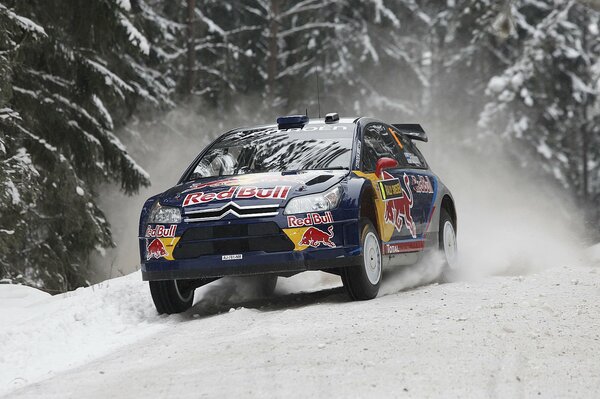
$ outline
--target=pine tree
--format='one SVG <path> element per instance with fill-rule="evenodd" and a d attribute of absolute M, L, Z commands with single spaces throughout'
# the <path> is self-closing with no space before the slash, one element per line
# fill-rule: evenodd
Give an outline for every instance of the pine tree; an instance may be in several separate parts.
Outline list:
<path fill-rule="evenodd" d="M 1 205 L 0 222 L 4 233 L 0 234 L 0 274 L 50 290 L 66 290 L 86 283 L 88 276 L 88 257 L 91 250 L 112 245 L 109 226 L 97 203 L 99 185 L 105 182 L 119 183 L 125 192 L 131 193 L 149 182 L 149 178 L 131 157 L 113 131 L 125 123 L 132 113 L 148 107 L 165 107 L 171 104 L 169 83 L 164 81 L 148 67 L 152 56 L 150 43 L 135 25 L 135 11 L 129 1 L 115 3 L 102 1 L 64 0 L 51 3 L 45 1 L 17 2 L 1 7 L 3 23 L 12 36 L 2 45 L 8 52 L 4 53 L 3 68 L 10 68 L 10 85 L 12 90 L 2 97 L 5 118 L 0 121 L 4 134 L 2 171 L 4 188 Z"/>
<path fill-rule="evenodd" d="M 599 127 L 600 121 L 600 88 L 598 84 L 598 64 L 600 56 L 600 37 L 598 33 L 599 13 L 578 4 L 548 1 L 535 3 L 521 2 L 514 10 L 518 23 L 519 41 L 512 44 L 511 61 L 505 69 L 490 79 L 486 92 L 491 99 L 486 105 L 481 115 L 480 124 L 487 133 L 498 135 L 513 142 L 514 154 L 527 167 L 538 165 L 582 201 L 582 206 L 588 207 L 599 200 L 600 150 Z"/>

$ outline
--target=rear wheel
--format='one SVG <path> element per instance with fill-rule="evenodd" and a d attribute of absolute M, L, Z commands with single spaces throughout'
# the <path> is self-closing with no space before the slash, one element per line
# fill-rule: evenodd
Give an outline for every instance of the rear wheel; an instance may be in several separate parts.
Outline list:
<path fill-rule="evenodd" d="M 457 249 L 456 230 L 453 222 L 448 212 L 444 209 L 442 209 L 440 215 L 439 238 L 439 247 L 443 261 L 442 276 L 442 281 L 450 281 L 454 279 L 458 273 L 457 256 Z"/>
<path fill-rule="evenodd" d="M 346 267 L 341 270 L 342 280 L 348 294 L 354 300 L 365 300 L 374 298 L 378 295 L 382 274 L 382 260 L 380 240 L 375 229 L 372 224 L 368 219 L 361 219 L 361 241 L 362 251 L 361 264 L 357 266 Z"/>
<path fill-rule="evenodd" d="M 150 281 L 149 283 L 152 299 L 159 314 L 172 314 L 184 312 L 192 306 L 193 302 L 195 287 L 193 281 L 179 280 L 167 280 L 163 281 Z"/>

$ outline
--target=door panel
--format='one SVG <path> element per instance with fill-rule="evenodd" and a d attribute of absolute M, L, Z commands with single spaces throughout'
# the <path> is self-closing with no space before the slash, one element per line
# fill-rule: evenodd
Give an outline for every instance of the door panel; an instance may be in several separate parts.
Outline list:
<path fill-rule="evenodd" d="M 378 221 L 377 225 L 383 245 L 384 254 L 415 252 L 423 250 L 425 243 L 425 235 L 432 216 L 437 190 L 437 178 L 430 173 L 421 154 L 415 150 L 412 143 L 391 126 L 381 123 L 371 123 L 365 127 L 362 133 L 362 171 L 354 171 L 357 175 L 365 177 L 371 181 L 376 194 L 375 202 L 376 206 Z M 378 176 L 374 173 L 376 161 L 382 157 L 390 157 L 396 159 L 399 165 L 397 169 L 389 169 L 382 172 L 382 176 Z"/>
<path fill-rule="evenodd" d="M 394 169 L 384 171 L 382 180 L 377 182 L 383 204 L 383 228 L 385 232 L 384 246 L 383 250 L 385 254 L 419 251 L 424 248 L 425 240 L 425 235 L 431 219 L 437 191 L 437 180 L 435 176 L 425 171 L 410 169 Z"/>

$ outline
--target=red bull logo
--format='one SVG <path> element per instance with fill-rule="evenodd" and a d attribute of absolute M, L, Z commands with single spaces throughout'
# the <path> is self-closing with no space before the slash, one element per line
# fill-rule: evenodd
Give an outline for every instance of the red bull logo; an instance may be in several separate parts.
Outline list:
<path fill-rule="evenodd" d="M 159 238 L 155 238 L 147 245 L 146 250 L 146 259 L 148 260 L 155 259 L 159 259 L 169 255 L 163 243 Z"/>
<path fill-rule="evenodd" d="M 235 198 L 240 199 L 248 199 L 252 198 L 263 199 L 286 199 L 291 187 L 289 186 L 277 186 L 273 188 L 261 188 L 246 186 L 233 186 L 228 189 L 217 193 L 211 192 L 207 193 L 199 192 L 187 194 L 183 202 L 184 207 L 192 205 L 202 204 L 214 201 L 221 201 Z"/>
<path fill-rule="evenodd" d="M 428 176 L 417 175 L 419 176 L 411 176 L 412 189 L 417 193 L 421 193 L 432 194 L 434 193 L 433 186 L 431 180 Z"/>
<path fill-rule="evenodd" d="M 310 213 L 305 216 L 307 217 L 297 217 L 292 215 L 287 217 L 288 227 L 299 227 L 315 225 L 333 223 L 333 218 L 331 212 L 327 211 L 329 212 L 325 212 L 325 215 L 321 215 L 318 213 Z"/>
<path fill-rule="evenodd" d="M 414 239 L 417 236 L 416 227 L 411 214 L 411 210 L 413 206 L 413 197 L 408 177 L 405 173 L 403 179 L 406 189 L 402 191 L 401 195 L 385 201 L 384 221 L 387 223 L 392 224 L 399 233 L 403 225 L 405 225 Z M 386 178 L 393 178 L 389 173 L 384 172 Z"/>
<path fill-rule="evenodd" d="M 298 245 L 305 246 L 310 246 L 315 248 L 321 246 L 319 245 L 324 245 L 332 248 L 336 247 L 335 243 L 331 240 L 334 235 L 333 230 L 333 226 L 328 226 L 328 232 L 325 232 L 315 227 L 309 227 L 304 233 Z"/>
<path fill-rule="evenodd" d="M 176 230 L 178 225 L 173 225 L 166 226 L 164 225 L 157 225 L 154 227 L 148 225 L 145 236 L 148 238 L 175 237 Z"/>

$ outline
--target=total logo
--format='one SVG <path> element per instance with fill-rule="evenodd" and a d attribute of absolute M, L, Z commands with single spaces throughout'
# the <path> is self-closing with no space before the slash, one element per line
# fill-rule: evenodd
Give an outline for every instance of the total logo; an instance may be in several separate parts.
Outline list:
<path fill-rule="evenodd" d="M 229 200 L 234 198 L 239 199 L 249 199 L 253 198 L 262 199 L 286 199 L 291 187 L 289 186 L 278 186 L 271 188 L 260 188 L 247 186 L 239 187 L 234 186 L 226 190 L 216 193 L 206 193 L 200 192 L 187 194 L 183 202 L 183 207 L 194 205 L 208 203 L 214 201 Z"/>
<path fill-rule="evenodd" d="M 288 216 L 287 219 L 288 227 L 297 227 L 310 226 L 324 224 L 329 224 L 333 222 L 333 218 L 331 212 L 327 211 L 324 216 L 317 213 L 309 213 L 304 217 Z"/>

